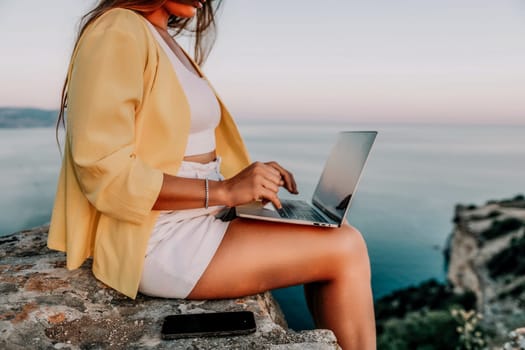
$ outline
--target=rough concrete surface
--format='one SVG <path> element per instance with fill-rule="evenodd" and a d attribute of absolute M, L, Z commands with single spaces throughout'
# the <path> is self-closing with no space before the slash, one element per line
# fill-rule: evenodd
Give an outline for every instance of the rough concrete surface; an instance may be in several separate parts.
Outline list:
<path fill-rule="evenodd" d="M 151 298 L 139 294 L 136 300 L 130 299 L 99 282 L 92 276 L 90 259 L 78 270 L 68 271 L 65 267 L 65 254 L 47 249 L 46 244 L 48 226 L 44 226 L 0 238 L 0 349 L 215 349 L 339 349 L 333 333 L 327 330 L 295 331 L 287 328 L 282 312 L 270 293 L 266 293 L 229 300 L 192 301 L 176 299 Z M 224 337 L 194 338 L 166 341 L 160 339 L 160 330 L 164 316 L 173 314 L 226 311 L 249 310 L 255 313 L 257 331 L 249 335 Z"/>

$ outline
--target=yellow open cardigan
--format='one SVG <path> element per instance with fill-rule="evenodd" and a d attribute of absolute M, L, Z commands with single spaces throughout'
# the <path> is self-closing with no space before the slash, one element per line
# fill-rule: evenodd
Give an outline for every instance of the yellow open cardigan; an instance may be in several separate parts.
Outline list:
<path fill-rule="evenodd" d="M 143 17 L 133 11 L 122 9 L 112 9 L 90 24 L 82 36 L 72 57 L 69 74 L 66 138 L 63 159 L 48 237 L 48 248 L 67 252 L 67 269 L 77 269 L 88 257 L 93 256 L 93 273 L 102 282 L 132 298 L 136 297 L 143 266 L 147 243 L 159 212 L 151 210 L 160 192 L 164 173 L 176 175 L 183 157 L 190 127 L 190 109 L 183 90 L 170 62 L 151 34 Z M 231 177 L 249 164 L 247 151 L 231 116 L 218 97 L 221 108 L 221 121 L 216 130 L 216 152 L 222 159 L 222 173 L 227 177 Z M 196 64 L 192 62 L 202 76 Z"/>

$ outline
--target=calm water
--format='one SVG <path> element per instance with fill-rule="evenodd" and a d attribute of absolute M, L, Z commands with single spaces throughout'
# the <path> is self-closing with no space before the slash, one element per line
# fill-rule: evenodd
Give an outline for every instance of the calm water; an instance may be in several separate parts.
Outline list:
<path fill-rule="evenodd" d="M 447 235 L 451 232 L 453 212 L 455 203 L 470 203 L 481 204 L 490 199 L 508 198 L 525 192 L 525 127 L 491 126 L 371 125 L 302 122 L 298 125 L 291 122 L 243 122 L 240 127 L 254 160 L 277 160 L 295 174 L 302 197 L 309 199 L 332 144 L 334 134 L 339 130 L 378 130 L 379 134 L 351 208 L 349 221 L 363 233 L 367 241 L 372 264 L 374 296 L 378 297 L 392 291 L 432 277 L 443 280 L 445 275 L 442 251 Z M 60 161 L 52 128 L 37 129 L 0 129 L 0 187 L 2 195 L 0 199 L 0 235 L 42 224 L 48 221 L 53 200 Z M 300 286 L 274 291 L 293 329 L 305 329 L 313 326 L 308 315 Z"/>

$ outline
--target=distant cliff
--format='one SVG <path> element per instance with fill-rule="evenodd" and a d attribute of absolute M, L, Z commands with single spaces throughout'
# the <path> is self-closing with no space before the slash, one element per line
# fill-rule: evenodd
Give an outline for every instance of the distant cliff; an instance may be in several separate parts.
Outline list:
<path fill-rule="evenodd" d="M 0 128 L 20 128 L 43 127 L 50 127 L 55 125 L 58 113 L 56 110 L 47 110 L 32 108 L 12 108 L 0 107 Z"/>
<path fill-rule="evenodd" d="M 492 200 L 483 205 L 456 205 L 454 219 L 455 227 L 448 240 L 445 254 L 448 266 L 448 280 L 445 284 L 434 280 L 425 281 L 419 285 L 397 291 L 376 301 L 375 305 L 378 330 L 378 348 L 388 350 L 425 348 L 429 350 L 468 349 L 501 349 L 504 343 L 506 350 L 525 349 L 525 312 L 525 196 L 519 195 L 513 198 L 496 201 Z"/>
<path fill-rule="evenodd" d="M 512 199 L 497 201 L 490 201 L 481 206 L 469 205 L 471 206 L 457 205 L 454 219 L 456 226 L 449 242 L 448 264 L 448 279 L 454 287 L 456 292 L 471 291 L 475 293 L 477 302 L 477 309 L 484 317 L 483 324 L 492 331 L 491 338 L 495 343 L 500 339 L 506 339 L 509 332 L 525 324 L 525 196 L 519 195 Z"/>

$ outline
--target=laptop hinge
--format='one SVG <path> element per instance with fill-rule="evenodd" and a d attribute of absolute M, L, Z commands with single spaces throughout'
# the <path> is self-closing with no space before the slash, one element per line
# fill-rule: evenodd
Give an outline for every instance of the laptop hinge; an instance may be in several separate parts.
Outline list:
<path fill-rule="evenodd" d="M 314 199 L 313 198 L 312 203 L 321 213 L 322 213 L 327 217 L 335 222 L 335 223 L 340 224 L 342 220 L 338 217 L 329 211 L 323 208 L 321 204 L 319 204 L 319 202 Z"/>

